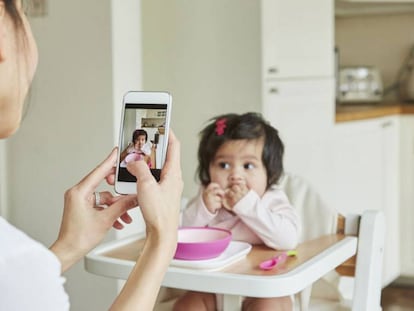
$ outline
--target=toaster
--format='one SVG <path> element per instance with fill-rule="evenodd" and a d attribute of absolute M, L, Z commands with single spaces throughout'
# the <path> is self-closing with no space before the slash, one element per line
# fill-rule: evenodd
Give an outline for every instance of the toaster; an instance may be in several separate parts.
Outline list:
<path fill-rule="evenodd" d="M 371 103 L 380 102 L 383 98 L 383 85 L 379 71 L 376 67 L 368 66 L 348 66 L 339 68 L 337 80 L 337 99 L 339 103 L 366 103 L 373 102 Z"/>

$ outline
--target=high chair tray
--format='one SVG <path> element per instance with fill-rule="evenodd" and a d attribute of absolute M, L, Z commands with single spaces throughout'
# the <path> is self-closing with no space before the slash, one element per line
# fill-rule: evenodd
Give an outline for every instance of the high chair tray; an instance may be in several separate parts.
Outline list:
<path fill-rule="evenodd" d="M 255 297 L 281 297 L 293 295 L 307 289 L 317 280 L 343 263 L 357 253 L 358 245 L 364 243 L 368 245 L 378 245 L 375 250 L 379 255 L 383 250 L 381 243 L 377 243 L 366 234 L 383 232 L 383 217 L 377 212 L 367 211 L 361 218 L 353 219 L 365 225 L 359 232 L 365 239 L 353 235 L 335 234 L 329 234 L 299 244 L 296 249 L 297 255 L 289 258 L 282 264 L 276 268 L 265 272 L 258 267 L 261 262 L 275 255 L 275 251 L 263 245 L 253 245 L 251 249 L 246 256 L 227 266 L 213 271 L 186 267 L 169 266 L 162 281 L 162 286 L 180 289 L 223 294 L 223 310 L 227 311 L 240 310 L 240 297 L 244 296 Z M 103 244 L 92 251 L 86 256 L 84 262 L 86 270 L 98 275 L 120 279 L 127 279 L 136 263 L 145 244 L 145 238 L 142 234 Z M 366 310 L 367 294 L 362 292 L 354 301 L 354 310 Z M 364 284 L 369 280 L 370 269 L 360 269 L 360 277 Z M 364 264 L 372 253 L 358 251 L 359 260 Z M 378 286 L 378 281 L 373 285 Z"/>
<path fill-rule="evenodd" d="M 300 291 L 347 259 L 355 255 L 357 247 L 357 237 L 332 234 L 300 244 L 297 248 L 297 256 L 290 258 L 282 265 L 276 269 L 264 271 L 259 268 L 259 263 L 274 256 L 275 250 L 262 245 L 253 245 L 250 251 L 239 259 L 213 270 L 190 267 L 182 267 L 170 265 L 163 281 L 163 286 L 192 290 L 211 292 L 213 288 L 216 293 L 247 296 L 252 295 L 256 297 L 274 297 L 290 295 Z M 138 234 L 119 240 L 106 243 L 96 248 L 87 255 L 84 262 L 86 270 L 94 274 L 121 279 L 127 279 L 140 254 L 145 242 L 144 234 Z"/>

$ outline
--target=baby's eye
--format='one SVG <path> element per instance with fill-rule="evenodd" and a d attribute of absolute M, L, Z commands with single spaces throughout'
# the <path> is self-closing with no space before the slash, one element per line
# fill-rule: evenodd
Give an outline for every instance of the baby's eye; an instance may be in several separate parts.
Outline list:
<path fill-rule="evenodd" d="M 253 163 L 246 163 L 245 165 L 244 163 L 244 168 L 247 169 L 253 169 L 255 167 Z"/>
<path fill-rule="evenodd" d="M 229 169 L 230 167 L 229 163 L 224 162 L 220 162 L 219 165 L 220 168 L 225 169 Z"/>

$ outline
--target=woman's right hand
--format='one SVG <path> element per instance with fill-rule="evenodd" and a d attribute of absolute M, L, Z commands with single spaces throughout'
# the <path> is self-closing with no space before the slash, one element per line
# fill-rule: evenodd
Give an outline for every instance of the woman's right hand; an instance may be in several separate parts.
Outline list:
<path fill-rule="evenodd" d="M 179 216 L 183 186 L 180 162 L 180 147 L 179 142 L 172 131 L 170 131 L 166 161 L 161 173 L 160 181 L 158 183 L 150 172 L 147 164 L 143 161 L 129 162 L 127 166 L 128 171 L 137 178 L 137 198 L 146 226 L 147 239 L 149 238 L 174 240 L 172 250 L 175 250 L 175 243 L 177 236 L 177 230 L 179 223 Z"/>
<path fill-rule="evenodd" d="M 122 290 L 109 310 L 152 310 L 154 306 L 159 290 L 162 281 L 169 264 L 175 252 L 178 232 L 180 206 L 183 187 L 180 164 L 180 148 L 179 143 L 174 134 L 170 131 L 166 161 L 161 173 L 161 177 L 159 183 L 153 177 L 145 161 L 130 162 L 127 166 L 128 171 L 137 178 L 137 198 L 146 226 L 146 236 L 144 246 L 131 273 Z"/>

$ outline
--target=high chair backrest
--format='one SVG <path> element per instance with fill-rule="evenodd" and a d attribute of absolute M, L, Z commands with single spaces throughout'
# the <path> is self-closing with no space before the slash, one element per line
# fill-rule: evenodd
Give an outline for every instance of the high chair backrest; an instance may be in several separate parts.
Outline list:
<path fill-rule="evenodd" d="M 289 198 L 290 202 L 296 209 L 302 222 L 302 229 L 300 238 L 300 242 L 313 239 L 324 235 L 336 232 L 338 213 L 335 209 L 328 207 L 319 194 L 305 179 L 297 175 L 291 174 L 284 174 L 279 184 Z"/>
<path fill-rule="evenodd" d="M 384 218 L 381 211 L 367 211 L 360 215 L 341 215 L 335 209 L 328 207 L 320 196 L 305 179 L 293 174 L 285 174 L 281 180 L 280 185 L 287 195 L 292 204 L 297 210 L 302 221 L 301 242 L 319 237 L 323 235 L 335 233 L 358 236 L 358 242 L 357 255 L 351 258 L 313 286 L 320 289 L 319 297 L 328 298 L 332 301 L 333 296 L 339 302 L 343 297 L 338 288 L 340 276 L 354 276 L 354 287 L 352 296 L 351 307 L 353 311 L 373 310 L 380 310 L 381 280 L 384 238 Z M 303 311 L 308 310 L 311 301 L 311 287 L 295 296 L 299 302 L 299 309 Z M 319 296 L 312 291 L 312 296 Z"/>

